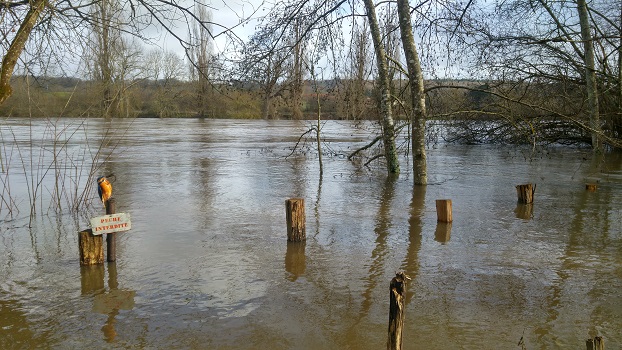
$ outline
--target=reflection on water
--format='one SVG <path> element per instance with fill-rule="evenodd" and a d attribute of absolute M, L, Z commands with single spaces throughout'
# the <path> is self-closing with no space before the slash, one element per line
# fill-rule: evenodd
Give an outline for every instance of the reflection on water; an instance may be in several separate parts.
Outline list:
<path fill-rule="evenodd" d="M 529 220 L 533 218 L 534 213 L 534 204 L 532 203 L 527 204 L 518 202 L 520 203 L 517 203 L 516 207 L 514 211 L 516 215 L 516 217 L 520 219 Z"/>
<path fill-rule="evenodd" d="M 451 222 L 447 223 L 448 222 L 438 222 L 436 227 L 435 234 L 435 239 L 436 241 L 441 243 L 445 243 L 449 242 L 451 236 L 451 232 L 452 224 Z"/>
<path fill-rule="evenodd" d="M 324 157 L 324 175 L 320 178 L 317 158 L 313 151 L 284 158 L 307 127 L 304 122 L 195 120 L 89 121 L 69 140 L 64 154 L 87 161 L 94 142 L 112 134 L 115 140 L 102 149 L 102 174 L 114 173 L 117 211 L 131 213 L 133 230 L 117 234 L 117 264 L 79 267 L 77 232 L 86 227 L 90 215 L 101 215 L 100 205 L 82 218 L 48 209 L 46 193 L 54 193 L 54 181 L 42 181 L 38 199 L 46 210 L 29 227 L 28 190 L 24 169 L 31 171 L 28 149 L 32 135 L 44 135 L 42 121 L 5 121 L 0 125 L 3 135 L 15 134 L 15 140 L 3 139 L 1 145 L 11 187 L 10 201 L 5 187 L 2 198 L 13 205 L 0 230 L 0 348 L 93 348 L 377 349 L 386 346 L 390 279 L 401 269 L 412 278 L 407 289 L 403 349 L 514 349 L 522 335 L 528 349 L 582 349 L 587 338 L 602 334 L 609 348 L 621 348 L 622 307 L 622 157 L 618 154 L 592 159 L 589 151 L 558 148 L 534 156 L 514 147 L 443 145 L 428 150 L 429 186 L 413 186 L 405 157 L 400 178 L 387 177 L 382 167 L 358 168 L 340 155 Z M 346 123 L 329 122 L 323 127 L 325 140 L 337 152 L 346 154 L 370 141 L 368 132 Z M 284 199 L 303 196 L 307 207 L 307 242 L 287 244 Z M 532 207 L 516 205 L 516 183 L 538 182 L 538 194 Z M 453 223 L 436 223 L 435 199 L 452 198 Z M 63 162 L 70 181 L 85 186 L 84 168 L 77 162 Z M 585 191 L 587 181 L 599 184 L 596 192 Z M 17 146 L 28 162 L 18 160 Z M 76 120 L 59 120 L 68 126 Z"/>
<path fill-rule="evenodd" d="M 105 271 L 103 263 L 98 265 L 84 265 L 80 266 L 81 280 L 81 291 L 82 295 L 93 295 L 100 292 L 104 290 L 105 284 L 104 286 Z"/>
<path fill-rule="evenodd" d="M 306 265 L 305 250 L 306 242 L 287 242 L 287 247 L 285 259 L 285 270 L 291 274 L 291 280 L 294 281 L 305 273 Z"/>

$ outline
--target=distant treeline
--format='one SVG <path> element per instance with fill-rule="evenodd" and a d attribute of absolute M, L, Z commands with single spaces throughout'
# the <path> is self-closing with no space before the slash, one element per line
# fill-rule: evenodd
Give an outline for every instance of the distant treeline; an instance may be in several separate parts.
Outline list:
<path fill-rule="evenodd" d="M 426 82 L 428 119 L 440 121 L 451 127 L 451 134 L 442 135 L 448 140 L 472 143 L 589 143 L 584 91 L 556 84 L 519 84 L 461 80 L 434 80 Z M 195 82 L 175 80 L 151 80 L 143 79 L 115 86 L 112 116 L 122 118 L 203 118 L 258 119 L 263 117 L 265 94 L 258 85 L 237 81 L 210 85 L 210 89 L 200 89 Z M 15 92 L 0 108 L 0 115 L 7 117 L 99 117 L 103 115 L 102 87 L 96 82 L 74 78 L 56 78 L 17 76 L 11 81 Z M 377 95 L 373 81 L 359 82 L 344 80 L 327 80 L 317 83 L 308 81 L 303 84 L 302 119 L 317 119 L 319 109 L 321 119 L 377 120 Z M 622 118 L 616 105 L 604 103 L 600 106 L 604 133 L 614 145 L 622 134 Z M 268 119 L 291 119 L 294 115 L 287 89 L 274 96 L 270 96 Z M 408 83 L 395 80 L 393 87 L 395 99 L 394 118 L 405 122 L 410 114 L 399 101 L 408 98 Z M 353 90 L 353 84 L 361 87 Z"/>
<path fill-rule="evenodd" d="M 115 86 L 114 105 L 115 111 L 111 115 L 121 118 L 149 117 L 166 118 L 194 118 L 198 117 L 217 118 L 262 119 L 262 107 L 264 103 L 264 92 L 256 84 L 237 81 L 211 85 L 209 90 L 202 92 L 196 82 L 173 80 L 153 80 L 143 79 Z M 56 77 L 15 76 L 12 80 L 14 94 L 0 108 L 2 116 L 19 117 L 98 117 L 103 115 L 102 88 L 99 83 L 76 78 Z M 372 120 L 377 118 L 377 97 L 373 81 L 364 82 L 361 89 L 353 89 L 354 82 L 347 80 L 326 80 L 317 84 L 310 81 L 305 82 L 303 88 L 302 110 L 304 119 L 317 119 L 319 109 L 322 119 L 339 119 Z M 455 117 L 459 111 L 459 118 L 489 118 L 490 114 L 480 113 L 484 104 L 489 102 L 490 96 L 483 90 L 455 89 L 454 85 L 468 86 L 487 89 L 488 85 L 478 82 L 456 81 L 434 81 L 427 85 L 436 87 L 429 94 L 430 117 L 437 115 L 442 118 Z M 291 119 L 293 114 L 289 93 L 285 90 L 270 98 L 270 110 L 267 116 L 271 119 Z M 394 87 L 396 98 L 404 97 L 408 83 L 396 80 Z M 395 107 L 394 112 L 396 119 L 406 119 L 407 111 Z M 207 101 L 204 106 L 201 101 Z"/>

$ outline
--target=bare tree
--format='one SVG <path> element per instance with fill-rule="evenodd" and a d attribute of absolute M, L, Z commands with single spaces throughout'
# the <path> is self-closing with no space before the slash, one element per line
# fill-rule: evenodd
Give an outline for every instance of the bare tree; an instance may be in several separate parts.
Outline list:
<path fill-rule="evenodd" d="M 13 37 L 3 58 L 0 70 L 0 105 L 11 95 L 12 91 L 10 80 L 18 60 L 34 27 L 39 22 L 46 5 L 46 0 L 35 0 L 31 2 L 21 2 L 11 3 L 7 2 L 2 12 L 3 22 L 13 23 L 12 28 L 19 27 Z"/>
<path fill-rule="evenodd" d="M 145 65 L 150 68 L 148 77 L 153 81 L 156 87 L 155 97 L 153 100 L 159 117 L 163 118 L 176 116 L 178 112 L 179 107 L 174 101 L 180 97 L 180 93 L 176 88 L 184 74 L 184 65 L 183 61 L 175 52 L 160 50 L 151 50 L 147 55 L 145 59 Z"/>
<path fill-rule="evenodd" d="M 580 0 L 567 0 L 555 2 L 541 0 L 535 1 L 515 0 L 508 2 L 499 3 L 497 7 L 476 6 L 474 0 L 467 9 L 457 4 L 447 10 L 442 21 L 447 40 L 452 42 L 446 47 L 460 50 L 461 57 L 471 57 L 470 73 L 477 72 L 479 79 L 484 79 L 491 83 L 487 91 L 492 97 L 493 107 L 479 114 L 496 115 L 498 120 L 507 121 L 517 132 L 530 131 L 532 143 L 538 139 L 552 141 L 567 139 L 575 139 L 592 145 L 595 151 L 602 150 L 602 143 L 618 148 L 622 144 L 616 131 L 616 123 L 620 114 L 613 86 L 619 86 L 617 67 L 620 27 L 617 23 L 621 5 L 607 2 L 584 2 Z M 495 124 L 490 124 L 486 134 L 490 135 Z M 464 84 L 461 88 L 472 89 Z M 584 136 L 575 138 L 580 132 Z"/>
<path fill-rule="evenodd" d="M 15 0 L 8 0 L 3 2 L 1 11 L 3 34 L 0 38 L 0 44 L 7 49 L 3 59 L 0 77 L 0 104 L 11 94 L 10 80 L 18 60 L 24 51 L 28 51 L 28 59 L 24 59 L 24 64 L 30 68 L 31 59 L 40 55 L 43 62 L 48 57 L 56 56 L 61 64 L 67 65 L 69 60 L 75 60 L 85 48 L 80 45 L 85 43 L 94 29 L 102 35 L 102 39 L 107 37 L 105 31 L 110 30 L 108 13 L 90 10 L 96 7 L 106 7 L 106 2 L 113 4 L 110 0 L 78 1 L 62 0 L 51 2 L 40 0 L 27 1 Z M 246 24 L 249 18 L 240 15 L 239 23 L 229 28 L 208 18 L 199 18 L 194 8 L 199 7 L 207 9 L 215 5 L 198 3 L 191 7 L 181 0 L 130 0 L 125 2 L 116 2 L 113 7 L 119 9 L 124 15 L 123 20 L 116 29 L 121 30 L 123 36 L 130 35 L 149 42 L 157 39 L 157 35 L 153 37 L 146 37 L 147 29 L 158 27 L 177 40 L 189 54 L 193 43 L 179 35 L 180 25 L 187 25 L 187 32 L 191 32 L 194 23 L 207 30 L 211 26 L 218 28 L 218 33 L 207 31 L 211 37 L 225 36 L 236 41 L 242 41 L 233 31 L 234 27 Z M 253 11 L 249 16 L 255 15 Z M 226 0 L 221 2 L 226 5 Z"/>
<path fill-rule="evenodd" d="M 378 70 L 378 84 L 381 97 L 379 102 L 380 104 L 380 110 L 383 132 L 383 141 L 387 165 L 387 169 L 390 174 L 399 174 L 400 169 L 395 142 L 395 136 L 394 123 L 392 113 L 392 101 L 390 91 L 389 73 L 386 53 L 382 43 L 382 39 L 374 5 L 372 0 L 364 0 L 366 11 L 376 55 L 377 66 Z"/>
<path fill-rule="evenodd" d="M 193 31 L 189 41 L 192 45 L 189 51 L 191 59 L 190 63 L 191 75 L 192 79 L 197 83 L 197 92 L 198 112 L 199 116 L 208 116 L 210 108 L 210 101 L 213 93 L 212 84 L 210 81 L 212 74 L 212 68 L 214 59 L 213 48 L 213 29 L 211 25 L 201 25 L 201 23 L 208 23 L 212 22 L 212 13 L 204 6 L 195 6 L 195 15 L 199 21 L 194 23 Z"/>
<path fill-rule="evenodd" d="M 366 111 L 367 99 L 366 93 L 368 77 L 371 73 L 369 66 L 371 57 L 369 53 L 369 33 L 365 21 L 363 25 L 359 25 L 358 22 L 354 22 L 351 37 L 347 59 L 349 65 L 345 73 L 344 84 L 344 99 L 343 113 L 347 119 L 359 120 L 363 118 Z"/>
<path fill-rule="evenodd" d="M 410 103 L 412 111 L 411 124 L 411 145 L 413 161 L 413 171 L 414 183 L 418 185 L 427 185 L 427 168 L 425 144 L 426 109 L 425 100 L 423 75 L 418 53 L 416 48 L 412 31 L 412 22 L 410 12 L 409 0 L 397 0 L 398 7 L 399 23 L 403 49 L 406 58 L 410 88 Z"/>
<path fill-rule="evenodd" d="M 273 101 L 284 92 L 286 85 L 283 83 L 287 72 L 288 50 L 281 46 L 276 46 L 274 32 L 270 30 L 261 29 L 253 35 L 245 46 L 242 53 L 243 57 L 238 63 L 239 74 L 239 79 L 251 82 L 253 84 L 252 88 L 257 87 L 261 94 L 262 106 L 262 119 L 270 119 L 274 114 L 274 105 Z"/>
<path fill-rule="evenodd" d="M 292 56 L 290 72 L 290 80 L 289 84 L 291 97 L 291 104 L 292 118 L 298 120 L 303 119 L 302 106 L 302 102 L 304 78 L 304 74 L 303 67 L 305 66 L 304 57 L 306 39 L 302 37 L 304 28 L 302 19 L 296 17 L 292 29 L 291 38 Z"/>
<path fill-rule="evenodd" d="M 585 66 L 585 77 L 587 94 L 589 119 L 589 124 L 591 131 L 592 146 L 595 151 L 602 152 L 602 144 L 600 140 L 601 129 L 598 98 L 597 81 L 595 67 L 594 46 L 590 26 L 589 15 L 586 0 L 577 0 L 577 6 L 581 31 L 581 38 L 583 42 L 583 58 Z"/>

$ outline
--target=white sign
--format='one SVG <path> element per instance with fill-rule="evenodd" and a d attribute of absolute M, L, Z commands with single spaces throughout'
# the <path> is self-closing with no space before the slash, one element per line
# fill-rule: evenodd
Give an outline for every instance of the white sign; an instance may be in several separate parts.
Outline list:
<path fill-rule="evenodd" d="M 93 218 L 89 221 L 91 221 L 92 234 L 97 235 L 130 230 L 131 228 L 131 224 L 130 217 L 129 213 L 117 213 Z"/>

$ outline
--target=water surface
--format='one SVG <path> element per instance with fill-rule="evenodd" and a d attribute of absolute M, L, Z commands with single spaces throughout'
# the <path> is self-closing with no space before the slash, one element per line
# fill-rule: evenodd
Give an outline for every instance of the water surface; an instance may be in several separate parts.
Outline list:
<path fill-rule="evenodd" d="M 429 186 L 413 186 L 407 157 L 401 158 L 402 174 L 398 179 L 387 178 L 381 164 L 372 163 L 368 168 L 349 161 L 344 156 L 373 139 L 367 124 L 362 128 L 347 122 L 327 122 L 324 127 L 324 147 L 334 155 L 324 155 L 324 175 L 320 178 L 315 145 L 311 141 L 285 159 L 308 126 L 305 122 L 205 120 L 59 120 L 6 120 L 1 123 L 3 173 L 0 239 L 0 347 L 4 349 L 38 348 L 239 349 L 384 349 L 388 319 L 389 283 L 396 271 L 404 270 L 412 278 L 408 287 L 403 349 L 515 349 L 522 336 L 528 349 L 580 349 L 587 338 L 602 334 L 609 349 L 622 348 L 622 158 L 617 154 L 594 160 L 589 151 L 559 148 L 533 154 L 515 147 L 448 145 L 440 143 L 428 149 Z M 105 213 L 92 188 L 88 192 L 89 211 L 74 216 L 68 207 L 90 183 L 87 176 L 94 157 L 97 175 L 115 173 L 114 192 L 118 211 L 131 213 L 133 230 L 117 234 L 117 263 L 85 268 L 79 266 L 77 231 L 88 227 L 88 218 Z M 306 198 L 307 240 L 305 244 L 287 244 L 284 200 L 293 197 Z M 435 199 L 453 199 L 453 224 L 436 224 Z M 537 183 L 534 206 L 517 205 L 515 184 Z M 34 220 L 28 220 L 33 196 L 38 210 Z M 597 192 L 586 192 L 585 182 L 598 182 Z"/>

